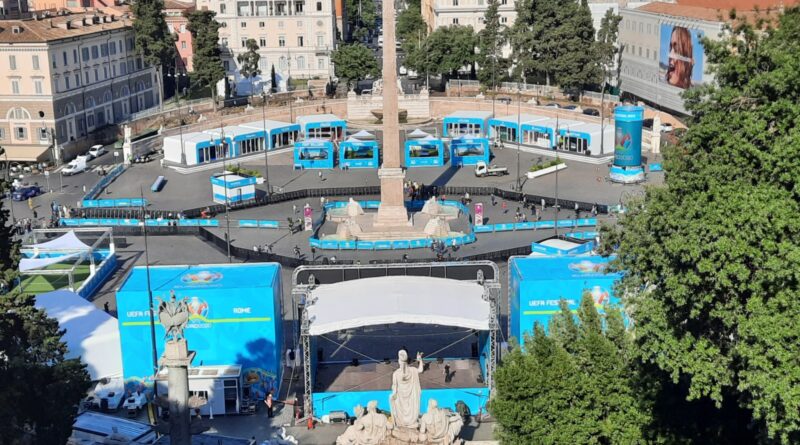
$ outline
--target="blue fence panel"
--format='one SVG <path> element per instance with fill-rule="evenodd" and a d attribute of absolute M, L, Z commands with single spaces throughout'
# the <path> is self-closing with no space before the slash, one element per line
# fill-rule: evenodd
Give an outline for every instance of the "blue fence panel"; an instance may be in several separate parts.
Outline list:
<path fill-rule="evenodd" d="M 310 247 L 318 248 L 321 247 L 321 243 L 323 242 L 317 238 L 312 237 L 310 238 L 309 239 L 309 243 Z"/>
<path fill-rule="evenodd" d="M 335 250 L 339 249 L 340 242 L 336 240 L 322 240 L 320 246 L 322 249 Z"/>
<path fill-rule="evenodd" d="M 364 209 L 378 209 L 380 205 L 380 201 L 359 201 L 359 202 Z"/>
<path fill-rule="evenodd" d="M 260 223 L 256 220 L 239 220 L 238 226 L 241 228 L 258 228 Z"/>
<path fill-rule="evenodd" d="M 339 241 L 339 249 L 342 250 L 355 250 L 357 246 L 355 241 Z"/>
<path fill-rule="evenodd" d="M 375 241 L 373 244 L 373 248 L 376 250 L 388 250 L 392 249 L 392 245 L 391 241 Z"/>
<path fill-rule="evenodd" d="M 261 228 L 265 228 L 278 229 L 279 227 L 279 221 L 269 220 L 262 220 L 258 222 L 258 226 Z"/>
<path fill-rule="evenodd" d="M 506 231 L 510 231 L 514 229 L 514 223 L 503 223 L 501 224 L 495 224 L 494 227 L 494 231 L 497 232 Z"/>
<path fill-rule="evenodd" d="M 396 241 L 392 241 L 392 248 L 395 249 L 409 249 L 410 247 L 410 241 L 408 240 L 394 240 Z"/>
<path fill-rule="evenodd" d="M 137 219 L 119 219 L 118 221 L 118 225 L 123 226 L 139 226 L 141 222 Z"/>
<path fill-rule="evenodd" d="M 476 233 L 490 233 L 494 231 L 494 225 L 482 225 L 478 226 L 474 226 L 472 230 Z"/>
<path fill-rule="evenodd" d="M 559 220 L 557 223 L 558 227 L 567 227 L 567 228 L 575 226 L 575 222 L 572 220 Z"/>
<path fill-rule="evenodd" d="M 375 244 L 371 241 L 357 241 L 356 244 L 356 248 L 359 250 L 373 250 Z"/>
<path fill-rule="evenodd" d="M 555 226 L 555 222 L 553 221 L 540 221 L 535 223 L 535 228 L 539 229 L 554 228 Z"/>
<path fill-rule="evenodd" d="M 212 227 L 219 227 L 219 221 L 217 220 L 198 220 L 198 224 L 199 226 Z"/>
<path fill-rule="evenodd" d="M 190 227 L 197 226 L 198 226 L 198 220 L 185 219 L 182 219 L 178 220 L 178 226 Z"/>
<path fill-rule="evenodd" d="M 535 226 L 533 222 L 523 222 L 519 223 L 515 223 L 514 226 L 514 230 L 531 230 L 535 228 Z"/>
<path fill-rule="evenodd" d="M 432 242 L 430 239 L 419 239 L 415 240 L 410 240 L 410 247 L 413 248 L 423 248 L 430 247 Z"/>

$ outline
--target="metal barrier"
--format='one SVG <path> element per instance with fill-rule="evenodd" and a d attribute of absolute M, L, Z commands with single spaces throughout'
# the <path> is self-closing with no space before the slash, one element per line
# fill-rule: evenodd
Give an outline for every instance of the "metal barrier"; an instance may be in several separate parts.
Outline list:
<path fill-rule="evenodd" d="M 125 171 L 126 167 L 124 164 L 119 164 L 114 168 L 105 176 L 100 179 L 96 184 L 91 187 L 83 197 L 82 200 L 92 200 L 96 198 L 102 190 L 106 187 L 117 177 Z"/>
<path fill-rule="evenodd" d="M 102 199 L 98 200 L 90 199 L 86 199 L 82 200 L 81 205 L 82 208 L 107 208 L 130 207 L 141 207 L 146 206 L 149 204 L 147 200 L 142 198 L 121 198 L 119 199 Z"/>

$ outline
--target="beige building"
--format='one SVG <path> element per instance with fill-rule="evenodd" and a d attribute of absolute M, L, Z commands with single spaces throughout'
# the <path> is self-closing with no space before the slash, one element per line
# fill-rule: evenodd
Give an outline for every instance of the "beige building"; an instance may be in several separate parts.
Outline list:
<path fill-rule="evenodd" d="M 27 19 L 0 21 L 0 145 L 4 145 L 9 160 L 36 161 L 47 159 L 59 161 L 73 157 L 90 142 L 92 132 L 125 120 L 133 113 L 144 110 L 159 103 L 154 69 L 146 66 L 133 52 L 134 36 L 129 18 L 93 12 Z"/>
<path fill-rule="evenodd" d="M 247 1 L 225 0 L 197 0 L 197 8 L 212 10 L 217 13 L 216 19 L 222 26 L 219 31 L 220 43 L 223 49 L 223 62 L 229 75 L 239 80 L 236 56 L 244 51 L 247 39 L 254 39 L 260 47 L 260 68 L 265 78 L 269 78 L 270 69 L 274 65 L 277 74 L 282 78 L 312 78 L 316 77 L 326 79 L 333 74 L 331 56 L 336 44 L 336 15 L 334 0 L 267 0 Z"/>

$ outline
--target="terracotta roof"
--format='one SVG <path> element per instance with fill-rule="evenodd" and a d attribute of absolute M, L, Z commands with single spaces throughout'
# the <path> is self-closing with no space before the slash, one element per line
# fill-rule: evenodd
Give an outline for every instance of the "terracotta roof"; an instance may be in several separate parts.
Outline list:
<path fill-rule="evenodd" d="M 165 9 L 192 9 L 196 6 L 194 2 L 186 2 L 175 0 L 165 0 Z"/>
<path fill-rule="evenodd" d="M 34 19 L 18 20 L 6 20 L 0 21 L 0 43 L 41 43 L 106 31 L 126 28 L 131 26 L 133 22 L 129 19 L 95 12 L 76 14 L 56 15 L 38 20 Z M 95 23 L 94 17 L 99 18 L 99 22 Z"/>
<path fill-rule="evenodd" d="M 798 3 L 798 0 L 678 0 L 677 3 L 684 6 L 693 6 L 712 9 L 720 9 L 726 11 L 733 9 L 740 11 L 752 11 L 756 9 L 765 10 L 769 8 L 774 9 L 778 9 L 782 7 L 787 7 Z"/>
<path fill-rule="evenodd" d="M 749 0 L 726 0 L 720 1 L 698 0 L 682 0 L 678 3 L 670 3 L 656 2 L 648 4 L 635 9 L 641 11 L 683 18 L 688 18 L 713 22 L 726 22 L 730 21 L 729 14 L 732 9 L 736 9 L 736 15 L 738 19 L 742 19 L 753 20 L 758 14 L 765 18 L 769 15 L 766 10 L 759 7 L 761 13 L 752 8 L 745 9 L 732 7 L 728 4 L 739 3 L 744 3 Z M 686 3 L 705 3 L 710 6 L 697 6 Z M 787 5 L 792 1 L 798 0 L 786 0 Z"/>

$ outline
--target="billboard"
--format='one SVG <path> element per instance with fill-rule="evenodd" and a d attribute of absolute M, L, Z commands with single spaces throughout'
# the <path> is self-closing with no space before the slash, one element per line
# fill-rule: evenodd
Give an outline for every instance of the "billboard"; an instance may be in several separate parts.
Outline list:
<path fill-rule="evenodd" d="M 600 309 L 609 304 L 617 304 L 618 300 L 613 293 L 613 285 L 621 276 L 616 273 L 607 273 L 608 262 L 612 259 L 599 256 L 544 256 L 514 257 L 509 260 L 510 285 L 509 290 L 510 311 L 509 336 L 515 337 L 521 341 L 526 333 L 532 333 L 536 322 L 546 327 L 551 317 L 560 312 L 559 303 L 561 299 L 565 300 L 572 311 L 578 310 L 584 292 L 588 292 L 592 295 L 596 307 Z"/>
<path fill-rule="evenodd" d="M 621 106 L 615 108 L 614 115 L 615 122 L 614 165 L 619 166 L 641 166 L 642 134 L 644 111 L 643 107 L 631 106 Z"/>
<path fill-rule="evenodd" d="M 662 82 L 677 88 L 684 90 L 703 83 L 703 62 L 704 50 L 701 40 L 703 33 L 698 30 L 667 24 L 661 24 L 660 35 L 659 76 Z"/>
<path fill-rule="evenodd" d="M 281 374 L 282 327 L 280 265 L 263 263 L 251 265 L 215 265 L 150 267 L 150 286 L 156 308 L 159 302 L 156 298 L 168 301 L 173 293 L 178 300 L 187 299 L 190 318 L 184 332 L 190 349 L 197 352 L 192 365 L 241 365 L 243 384 L 249 385 L 255 397 L 262 398 L 271 390 L 278 390 Z M 135 267 L 116 294 L 125 384 L 128 390 L 146 390 L 152 387 L 153 380 L 152 347 L 150 331 L 150 314 L 148 309 L 147 272 L 144 267 Z M 155 328 L 157 352 L 160 357 L 163 352 L 165 331 L 156 319 Z"/>

